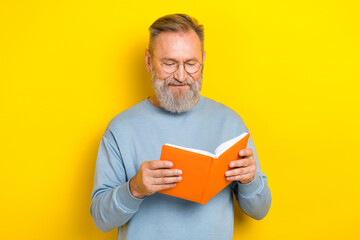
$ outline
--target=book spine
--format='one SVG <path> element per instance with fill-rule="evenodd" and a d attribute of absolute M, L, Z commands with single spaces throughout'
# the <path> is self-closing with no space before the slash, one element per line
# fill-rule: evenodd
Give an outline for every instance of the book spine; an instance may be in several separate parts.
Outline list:
<path fill-rule="evenodd" d="M 207 203 L 208 201 L 207 197 L 209 193 L 211 186 L 209 185 L 210 179 L 211 181 L 210 177 L 212 174 L 214 162 L 216 159 L 211 157 L 211 162 L 207 172 L 207 176 L 205 180 L 205 183 L 203 192 L 200 203 L 203 205 Z"/>

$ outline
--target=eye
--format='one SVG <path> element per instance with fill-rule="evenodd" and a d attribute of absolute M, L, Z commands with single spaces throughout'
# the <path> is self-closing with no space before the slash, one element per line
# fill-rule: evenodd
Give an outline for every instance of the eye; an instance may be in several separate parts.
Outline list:
<path fill-rule="evenodd" d="M 167 63 L 162 63 L 165 65 L 171 67 L 172 66 L 176 66 L 176 63 L 172 62 L 165 62 Z"/>
<path fill-rule="evenodd" d="M 197 65 L 197 62 L 192 61 L 190 62 L 184 63 L 189 66 L 193 66 Z"/>

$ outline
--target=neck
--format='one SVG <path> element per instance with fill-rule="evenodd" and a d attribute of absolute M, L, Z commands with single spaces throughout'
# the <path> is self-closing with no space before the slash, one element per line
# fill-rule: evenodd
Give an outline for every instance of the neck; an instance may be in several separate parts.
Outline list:
<path fill-rule="evenodd" d="M 161 105 L 156 95 L 154 95 L 150 97 L 149 100 L 151 104 L 157 107 L 160 107 L 161 109 Z"/>

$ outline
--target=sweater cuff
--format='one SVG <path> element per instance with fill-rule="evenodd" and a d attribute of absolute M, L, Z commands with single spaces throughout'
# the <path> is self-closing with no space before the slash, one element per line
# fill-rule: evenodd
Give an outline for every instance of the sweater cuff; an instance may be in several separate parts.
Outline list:
<path fill-rule="evenodd" d="M 254 195 L 262 189 L 263 185 L 262 179 L 261 178 L 257 172 L 256 172 L 254 176 L 254 178 L 251 182 L 244 184 L 243 184 L 238 181 L 238 190 L 239 194 L 245 197 L 250 197 Z"/>
<path fill-rule="evenodd" d="M 125 210 L 129 212 L 136 212 L 138 209 L 140 205 L 145 198 L 138 198 L 132 195 L 130 191 L 129 185 L 129 181 L 120 186 L 117 192 L 118 202 L 121 207 Z"/>

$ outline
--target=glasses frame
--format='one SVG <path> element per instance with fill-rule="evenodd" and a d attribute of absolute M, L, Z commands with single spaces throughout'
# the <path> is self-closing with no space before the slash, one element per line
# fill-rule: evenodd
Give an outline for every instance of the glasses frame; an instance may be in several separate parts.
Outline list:
<path fill-rule="evenodd" d="M 195 61 L 200 64 L 199 68 L 197 69 L 198 70 L 192 73 L 190 73 L 186 70 L 185 63 L 181 63 L 181 64 L 177 62 L 176 61 L 177 66 L 176 70 L 170 73 L 165 71 L 163 66 L 164 64 L 165 63 L 160 63 L 157 58 L 153 55 L 154 56 L 150 56 L 155 58 L 154 59 L 159 63 L 157 64 L 161 65 L 162 71 L 168 74 L 172 74 L 176 72 L 179 68 L 180 65 L 183 65 L 185 71 L 189 74 L 194 74 L 196 73 L 202 68 L 203 64 L 196 60 L 192 60 Z"/>

